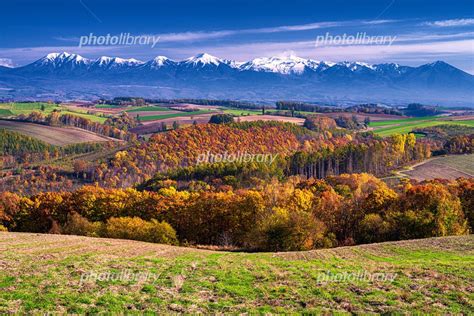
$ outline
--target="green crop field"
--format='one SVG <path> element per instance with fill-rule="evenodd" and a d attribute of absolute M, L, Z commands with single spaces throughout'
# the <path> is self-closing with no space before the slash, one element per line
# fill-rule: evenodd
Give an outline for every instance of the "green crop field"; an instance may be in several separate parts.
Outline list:
<path fill-rule="evenodd" d="M 425 117 L 413 117 L 409 118 L 392 120 L 378 121 L 370 122 L 368 126 L 373 127 L 385 126 L 395 124 L 402 124 L 409 123 L 417 121 L 431 121 L 439 119 L 441 117 L 435 116 L 429 116 Z"/>
<path fill-rule="evenodd" d="M 59 105 L 39 102 L 29 103 L 23 103 L 15 102 L 13 103 L 0 103 L 0 116 L 16 116 L 22 114 L 27 115 L 34 111 L 38 111 L 46 115 L 54 111 L 54 110 L 58 111 L 62 114 L 69 114 L 78 116 L 86 118 L 92 120 L 92 121 L 101 123 L 105 122 L 106 118 L 97 115 L 89 114 L 85 111 L 84 112 L 68 110 L 68 109 Z"/>
<path fill-rule="evenodd" d="M 374 128 L 375 133 L 381 136 L 389 136 L 395 134 L 405 134 L 410 132 L 415 129 L 429 127 L 439 125 L 453 125 L 474 126 L 474 120 L 460 120 L 456 121 L 452 120 L 447 120 L 446 117 L 425 117 L 423 118 L 412 118 L 400 120 L 393 120 L 376 122 L 372 122 L 368 125 Z"/>
<path fill-rule="evenodd" d="M 165 119 L 171 118 L 184 117 L 192 116 L 196 115 L 212 113 L 208 110 L 197 110 L 199 111 L 186 112 L 167 114 L 160 115 L 140 116 L 139 119 L 141 121 L 149 121 Z"/>
<path fill-rule="evenodd" d="M 105 109 L 110 108 L 120 108 L 125 107 L 120 105 L 103 104 L 95 104 L 94 107 L 97 108 L 101 109 L 101 108 Z"/>
<path fill-rule="evenodd" d="M 12 114 L 9 115 L 29 114 L 33 111 L 38 111 L 47 114 L 51 112 L 56 109 L 56 110 L 60 110 L 61 108 L 59 105 L 40 102 L 27 103 L 15 102 L 10 103 L 0 103 L 0 110 L 9 110 Z M 42 107 L 44 107 L 44 111 L 42 111 Z"/>
<path fill-rule="evenodd" d="M 0 233 L 0 256 L 2 268 L 0 276 L 0 313 L 24 314 L 29 313 L 43 314 L 54 311 L 68 314 L 89 313 L 230 313 L 326 313 L 330 311 L 338 313 L 407 313 L 468 314 L 473 312 L 474 297 L 472 291 L 472 281 L 474 277 L 474 236 L 447 237 L 375 244 L 300 252 L 280 253 L 241 253 L 209 251 L 124 240 L 100 239 L 76 236 L 21 233 Z M 374 275 L 391 276 L 382 278 Z"/>
<path fill-rule="evenodd" d="M 103 123 L 105 122 L 107 118 L 105 117 L 99 116 L 92 114 L 85 113 L 76 111 L 66 110 L 61 110 L 61 114 L 69 114 L 86 118 L 94 122 Z"/>
<path fill-rule="evenodd" d="M 0 117 L 3 116 L 3 117 L 15 115 L 8 109 L 0 108 Z"/>
<path fill-rule="evenodd" d="M 262 114 L 262 111 L 260 110 L 243 109 L 233 108 L 229 108 L 223 107 L 219 109 L 225 114 L 229 114 L 237 116 L 248 115 L 257 115 Z"/>

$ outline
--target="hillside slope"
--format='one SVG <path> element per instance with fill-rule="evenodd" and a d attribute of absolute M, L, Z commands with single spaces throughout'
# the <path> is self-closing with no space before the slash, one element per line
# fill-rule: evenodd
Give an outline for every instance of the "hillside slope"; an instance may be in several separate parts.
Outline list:
<path fill-rule="evenodd" d="M 395 242 L 302 252 L 284 253 L 260 253 L 256 254 L 217 252 L 123 240 L 101 239 L 74 236 L 19 233 L 0 233 L 0 312 L 55 311 L 74 313 L 80 312 L 119 311 L 206 312 L 249 312 L 322 311 L 330 309 L 345 312 L 380 312 L 407 311 L 467 313 L 474 308 L 472 290 L 474 275 L 474 235 Z M 392 278 L 378 278 L 375 273 L 384 273 Z"/>
<path fill-rule="evenodd" d="M 0 128 L 17 132 L 27 136 L 32 137 L 52 145 L 62 146 L 79 143 L 90 142 L 101 142 L 110 141 L 115 139 L 106 137 L 83 129 L 71 127 L 67 128 L 42 125 L 24 122 L 14 121 L 0 120 Z"/>

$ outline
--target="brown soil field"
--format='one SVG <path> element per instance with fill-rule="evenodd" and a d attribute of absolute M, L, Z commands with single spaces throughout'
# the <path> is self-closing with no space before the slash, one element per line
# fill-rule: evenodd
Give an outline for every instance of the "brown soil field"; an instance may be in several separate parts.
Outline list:
<path fill-rule="evenodd" d="M 166 123 L 169 128 L 175 121 L 182 125 L 190 125 L 195 121 L 199 124 L 203 124 L 208 123 L 210 118 L 214 113 L 208 114 L 194 115 L 191 119 L 191 116 L 185 116 L 165 119 L 153 121 L 148 121 L 141 123 L 143 124 L 134 128 L 130 129 L 130 131 L 139 135 L 151 134 L 160 131 L 162 123 Z"/>
<path fill-rule="evenodd" d="M 82 106 L 74 104 L 68 104 L 64 103 L 66 104 L 62 104 L 62 106 L 73 111 L 84 111 L 92 113 L 116 114 L 128 109 L 127 107 L 113 108 L 97 108 L 90 106 Z"/>
<path fill-rule="evenodd" d="M 218 110 L 220 107 L 221 106 L 205 105 L 201 105 L 193 104 L 183 103 L 181 104 L 177 104 L 169 105 L 170 108 L 176 108 L 181 110 L 186 109 L 209 110 L 210 109 Z"/>
<path fill-rule="evenodd" d="M 467 120 L 474 120 L 474 115 L 460 115 L 458 116 L 451 116 L 444 118 L 440 119 L 443 120 L 450 121 Z"/>
<path fill-rule="evenodd" d="M 430 159 L 417 165 L 412 166 L 410 170 L 399 172 L 402 174 L 419 181 L 434 179 L 444 179 L 453 180 L 462 177 L 469 178 L 474 176 L 474 154 L 469 155 L 454 155 Z"/>
<path fill-rule="evenodd" d="M 63 146 L 76 143 L 91 142 L 100 142 L 109 141 L 114 139 L 103 136 L 78 128 L 68 128 L 54 127 L 37 124 L 13 121 L 0 120 L 0 128 L 2 128 L 20 133 L 40 140 L 53 145 Z"/>

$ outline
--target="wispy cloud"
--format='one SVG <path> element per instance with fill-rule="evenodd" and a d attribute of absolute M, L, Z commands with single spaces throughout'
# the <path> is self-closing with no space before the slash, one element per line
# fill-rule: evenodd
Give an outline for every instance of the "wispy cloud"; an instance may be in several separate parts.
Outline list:
<path fill-rule="evenodd" d="M 466 39 L 474 39 L 474 32 L 459 32 L 461 33 L 440 34 L 418 33 L 413 33 L 405 34 L 397 36 L 396 43 L 404 42 L 419 42 L 443 40 Z"/>
<path fill-rule="evenodd" d="M 207 31 L 194 31 L 174 33 L 152 34 L 142 34 L 142 36 L 160 36 L 160 43 L 182 42 L 215 39 L 246 34 L 264 34 L 290 32 L 299 32 L 320 29 L 350 26 L 372 25 L 396 22 L 396 20 L 350 20 L 348 21 L 331 21 L 319 22 L 295 25 L 287 25 L 271 27 L 243 29 L 229 30 Z M 79 37 L 65 37 L 59 36 L 53 38 L 57 40 L 67 42 L 79 42 Z M 136 36 L 141 34 L 132 34 Z"/>
<path fill-rule="evenodd" d="M 474 25 L 474 19 L 470 18 L 466 19 L 456 19 L 442 20 L 430 22 L 428 22 L 422 23 L 425 25 L 437 27 L 450 27 L 463 26 L 467 26 Z"/>

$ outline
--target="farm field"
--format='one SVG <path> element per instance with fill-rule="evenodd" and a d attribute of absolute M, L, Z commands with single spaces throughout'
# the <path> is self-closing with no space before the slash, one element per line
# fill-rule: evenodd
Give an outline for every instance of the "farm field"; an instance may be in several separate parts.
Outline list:
<path fill-rule="evenodd" d="M 429 159 L 422 163 L 413 166 L 410 170 L 402 171 L 400 173 L 418 181 L 428 180 L 438 178 L 453 180 L 460 177 L 474 177 L 474 154 L 470 154 L 468 155 L 454 155 Z"/>
<path fill-rule="evenodd" d="M 109 141 L 110 139 L 88 131 L 76 128 L 68 128 L 54 127 L 37 124 L 13 121 L 0 120 L 0 129 L 5 129 L 14 131 L 40 140 L 53 145 L 63 146 L 76 143 Z"/>
<path fill-rule="evenodd" d="M 472 283 L 474 276 L 474 235 L 393 242 L 301 252 L 277 253 L 242 253 L 218 252 L 115 239 L 100 239 L 76 236 L 21 233 L 0 233 L 0 256 L 2 267 L 0 278 L 0 313 L 18 313 L 58 311 L 65 313 L 103 312 L 230 313 L 326 312 L 330 310 L 348 313 L 392 313 L 397 311 L 431 313 L 469 313 L 473 308 Z M 334 277 L 344 275 L 361 275 L 362 271 L 369 274 L 384 273 L 393 275 L 391 280 L 354 279 L 342 282 Z M 96 277 L 101 274 L 119 275 L 141 273 L 143 277 L 137 280 L 117 277 L 113 279 Z"/>
<path fill-rule="evenodd" d="M 55 110 L 61 110 L 60 105 L 41 102 L 26 103 L 16 102 L 10 103 L 0 103 L 0 111 L 5 110 L 9 111 L 12 115 L 28 114 L 33 111 L 37 111 L 42 112 L 48 114 Z M 44 111 L 41 111 L 43 107 Z M 0 114 L 1 116 L 1 111 Z"/>
<path fill-rule="evenodd" d="M 168 119 L 173 118 L 185 117 L 187 118 L 192 116 L 205 114 L 209 114 L 211 112 L 204 110 L 197 110 L 199 111 L 185 112 L 170 113 L 166 114 L 158 115 L 140 116 L 138 121 L 152 121 Z"/>
<path fill-rule="evenodd" d="M 219 109 L 222 113 L 227 114 L 238 116 L 257 115 L 259 115 L 263 112 L 260 110 L 251 110 L 247 109 L 229 108 L 223 107 Z"/>
<path fill-rule="evenodd" d="M 82 117 L 90 120 L 94 122 L 103 123 L 105 122 L 107 118 L 105 117 L 99 116 L 92 114 L 78 112 L 76 111 L 62 110 L 61 113 L 64 114 L 69 114 Z"/>
<path fill-rule="evenodd" d="M 305 120 L 305 119 L 293 117 L 280 116 L 272 115 L 248 115 L 250 116 L 245 116 L 239 117 L 235 120 L 243 122 L 260 121 L 258 120 L 265 121 L 273 121 L 288 122 L 293 123 L 299 125 L 303 125 Z"/>
<path fill-rule="evenodd" d="M 122 108 L 124 107 L 120 105 L 104 104 L 95 104 L 94 107 L 98 109 L 107 109 Z"/>
<path fill-rule="evenodd" d="M 101 116 L 96 115 L 87 113 L 87 108 L 83 108 L 76 106 L 66 105 L 60 105 L 40 102 L 28 103 L 24 103 L 16 102 L 14 103 L 0 103 L 0 117 L 16 116 L 22 114 L 27 115 L 34 111 L 40 112 L 46 115 L 54 111 L 54 110 L 59 111 L 63 114 L 69 114 L 78 116 L 86 118 L 92 121 L 101 123 L 105 122 L 106 118 Z"/>
<path fill-rule="evenodd" d="M 430 116 L 426 117 L 414 117 L 399 119 L 390 120 L 382 121 L 378 121 L 369 123 L 370 126 L 373 127 L 385 126 L 389 125 L 398 124 L 408 123 L 422 121 L 430 121 L 440 119 L 440 117 L 434 116 Z"/>
<path fill-rule="evenodd" d="M 352 118 L 352 116 L 356 116 L 359 121 L 362 122 L 368 117 L 370 118 L 371 122 L 381 122 L 382 124 L 386 122 L 386 121 L 395 120 L 405 119 L 406 117 L 396 115 L 382 114 L 356 113 L 342 112 L 324 113 L 310 112 L 306 112 L 302 111 L 304 112 L 298 112 L 304 114 L 309 114 L 325 116 L 330 117 L 334 119 L 341 117 L 341 116 L 349 118 Z"/>
<path fill-rule="evenodd" d="M 135 107 L 125 111 L 128 112 L 144 112 L 151 111 L 149 112 L 162 111 L 169 111 L 169 108 L 157 106 L 143 106 L 141 107 Z"/>
<path fill-rule="evenodd" d="M 214 113 L 210 113 L 208 114 L 204 114 L 193 116 L 183 116 L 152 121 L 143 121 L 142 124 L 134 128 L 130 129 L 130 131 L 139 135 L 145 135 L 150 134 L 161 131 L 162 124 L 166 124 L 169 129 L 175 121 L 181 126 L 190 125 L 194 123 L 195 121 L 200 124 L 204 124 L 209 122 L 210 118 Z"/>
<path fill-rule="evenodd" d="M 369 123 L 369 127 L 373 129 L 375 133 L 381 136 L 389 136 L 395 134 L 405 134 L 410 132 L 418 128 L 422 128 L 446 124 L 453 125 L 474 126 L 474 120 L 463 120 L 458 118 L 455 120 L 451 120 L 447 117 L 426 117 L 422 118 L 412 118 L 397 120 L 393 120 L 381 122 L 373 122 Z"/>

